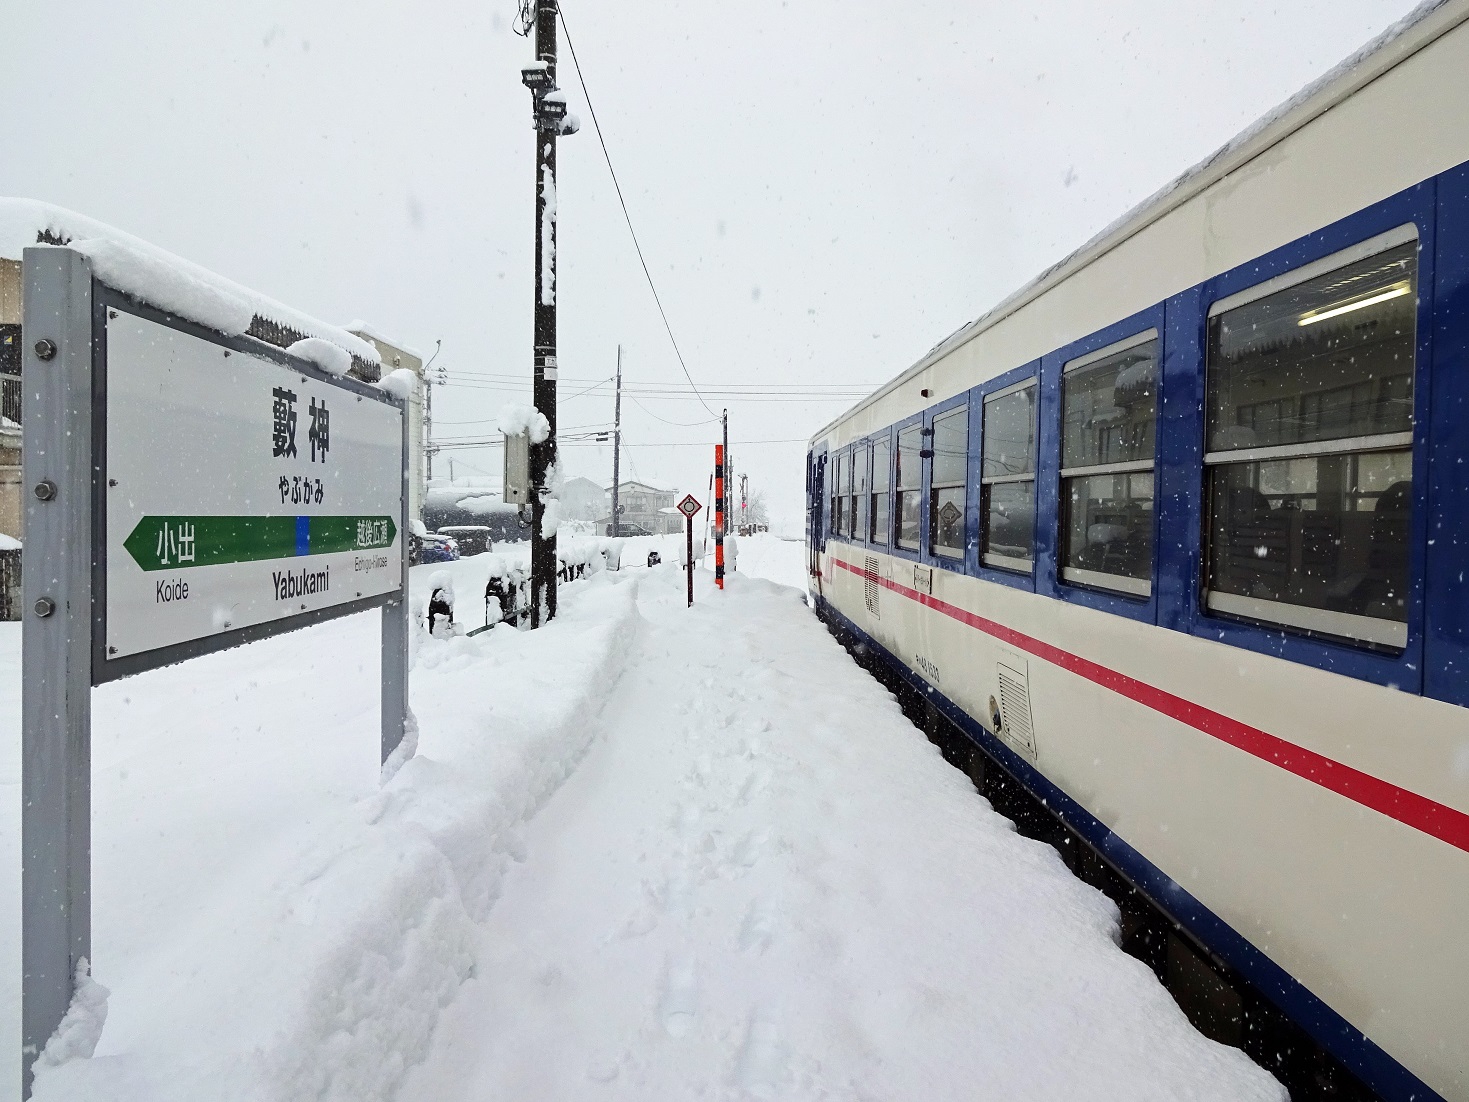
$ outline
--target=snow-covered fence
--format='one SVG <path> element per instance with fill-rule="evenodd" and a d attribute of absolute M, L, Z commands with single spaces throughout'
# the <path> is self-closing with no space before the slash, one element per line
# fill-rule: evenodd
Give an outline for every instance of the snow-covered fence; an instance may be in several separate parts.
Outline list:
<path fill-rule="evenodd" d="M 569 582 L 590 574 L 596 573 L 603 569 L 603 540 L 572 537 L 564 530 L 558 533 L 557 554 L 561 579 Z"/>
<path fill-rule="evenodd" d="M 490 626 L 502 622 L 518 626 L 529 606 L 529 579 L 526 567 L 502 554 L 491 553 L 481 557 L 480 561 L 488 565 L 488 576 L 485 594 L 485 625 Z"/>

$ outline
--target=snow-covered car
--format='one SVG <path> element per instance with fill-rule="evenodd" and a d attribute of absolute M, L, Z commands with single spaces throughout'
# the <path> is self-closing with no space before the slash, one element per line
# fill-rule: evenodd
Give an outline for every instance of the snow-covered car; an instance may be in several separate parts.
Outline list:
<path fill-rule="evenodd" d="M 427 533 L 420 537 L 421 545 L 419 549 L 417 560 L 419 564 L 454 561 L 461 557 L 456 543 L 452 538 L 434 533 Z"/>
<path fill-rule="evenodd" d="M 440 527 L 436 533 L 453 541 L 458 549 L 461 557 L 472 556 L 493 551 L 492 528 L 486 525 L 454 525 Z"/>

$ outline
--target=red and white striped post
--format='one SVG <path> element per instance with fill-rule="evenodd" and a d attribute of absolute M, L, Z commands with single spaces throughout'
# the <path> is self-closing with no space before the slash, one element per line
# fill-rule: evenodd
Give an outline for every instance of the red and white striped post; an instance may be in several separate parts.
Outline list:
<path fill-rule="evenodd" d="M 725 572 L 724 559 L 724 540 L 726 520 L 725 511 L 724 454 L 725 450 L 723 445 L 715 445 L 715 489 L 714 493 L 715 507 L 715 581 L 718 588 L 723 589 Z"/>

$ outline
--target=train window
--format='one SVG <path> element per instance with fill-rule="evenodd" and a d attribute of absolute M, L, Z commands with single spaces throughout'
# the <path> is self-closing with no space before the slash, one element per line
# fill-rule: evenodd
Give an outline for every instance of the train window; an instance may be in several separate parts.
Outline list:
<path fill-rule="evenodd" d="M 962 558 L 964 551 L 964 525 L 967 465 L 967 407 L 960 408 L 933 419 L 933 456 L 931 472 L 930 515 L 930 552 L 937 555 Z"/>
<path fill-rule="evenodd" d="M 1416 229 L 1410 225 L 1304 269 L 1287 279 L 1215 304 L 1210 310 L 1206 383 L 1207 607 L 1224 614 L 1390 648 L 1406 647 L 1418 254 Z"/>
<path fill-rule="evenodd" d="M 1158 362 L 1157 330 L 1151 330 L 1068 363 L 1063 369 L 1062 414 L 1061 572 L 1065 581 L 1143 596 L 1150 594 L 1153 557 L 1154 479 Z"/>
<path fill-rule="evenodd" d="M 895 507 L 896 543 L 898 547 L 917 551 L 920 545 L 921 497 L 921 426 L 916 424 L 898 433 L 896 482 L 897 488 Z"/>
<path fill-rule="evenodd" d="M 831 524 L 831 535 L 838 536 L 842 535 L 842 524 L 844 508 L 844 488 L 843 484 L 844 470 L 844 455 L 838 454 L 832 460 Z"/>
<path fill-rule="evenodd" d="M 854 539 L 865 539 L 867 530 L 866 516 L 871 456 L 870 446 L 865 445 L 853 450 L 853 493 L 850 506 L 850 530 Z"/>
<path fill-rule="evenodd" d="M 852 462 L 857 454 L 849 451 L 842 458 L 842 535 L 849 539 L 856 539 L 856 530 L 852 526 Z"/>
<path fill-rule="evenodd" d="M 983 450 L 981 480 L 981 511 L 984 517 L 983 560 L 990 565 L 1025 571 L 1032 569 L 1034 534 L 1036 449 L 1036 382 L 1033 378 L 985 397 L 983 416 Z"/>
<path fill-rule="evenodd" d="M 886 545 L 889 541 L 890 512 L 889 506 L 890 442 L 886 436 L 874 441 L 872 451 L 871 501 L 869 512 L 869 538 L 871 542 Z"/>

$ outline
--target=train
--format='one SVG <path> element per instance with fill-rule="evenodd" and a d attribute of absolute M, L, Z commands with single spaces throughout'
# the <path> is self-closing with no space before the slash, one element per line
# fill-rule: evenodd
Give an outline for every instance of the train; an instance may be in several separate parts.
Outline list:
<path fill-rule="evenodd" d="M 1429 3 L 817 432 L 805 460 L 810 601 L 834 633 L 961 745 L 955 762 L 999 777 L 1082 853 L 1076 861 L 1162 915 L 1166 941 L 1154 963 L 1191 1015 L 1281 1073 L 1295 1096 L 1469 1101 L 1469 140 L 1469 0 Z M 1263 1014 L 1313 1047 L 1305 1069 L 1271 1055 L 1274 1034 L 1251 1034 Z"/>

